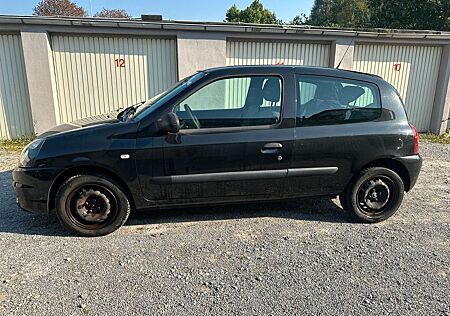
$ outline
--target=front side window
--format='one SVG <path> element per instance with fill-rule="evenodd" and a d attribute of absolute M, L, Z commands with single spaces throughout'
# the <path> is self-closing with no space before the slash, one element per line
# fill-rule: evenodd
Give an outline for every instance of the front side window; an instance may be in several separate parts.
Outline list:
<path fill-rule="evenodd" d="M 381 114 L 381 108 L 379 91 L 375 84 L 348 79 L 319 76 L 298 76 L 297 81 L 298 102 L 297 109 L 297 126 L 306 126 L 341 124 L 369 121 L 379 118 Z"/>
<path fill-rule="evenodd" d="M 246 76 L 248 77 L 227 78 L 218 80 L 208 84 L 195 92 L 178 104 L 175 108 L 176 113 L 180 119 L 181 129 L 193 129 L 216 128 L 250 126 L 273 125 L 280 121 L 282 90 L 282 82 L 280 78 L 276 76 Z"/>

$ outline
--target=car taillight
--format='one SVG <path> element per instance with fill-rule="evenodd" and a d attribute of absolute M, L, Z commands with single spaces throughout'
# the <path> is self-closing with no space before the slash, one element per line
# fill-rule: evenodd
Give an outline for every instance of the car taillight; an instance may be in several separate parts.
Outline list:
<path fill-rule="evenodd" d="M 411 123 L 409 123 L 409 124 L 413 131 L 414 135 L 414 154 L 419 154 L 419 137 L 418 132 L 414 125 Z"/>

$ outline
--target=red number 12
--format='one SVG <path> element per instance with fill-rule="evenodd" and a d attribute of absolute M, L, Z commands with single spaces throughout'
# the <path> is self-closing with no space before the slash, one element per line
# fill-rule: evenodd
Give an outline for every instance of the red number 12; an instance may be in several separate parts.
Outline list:
<path fill-rule="evenodd" d="M 125 67 L 125 59 L 123 58 L 119 58 L 121 59 L 115 59 L 116 67 Z"/>

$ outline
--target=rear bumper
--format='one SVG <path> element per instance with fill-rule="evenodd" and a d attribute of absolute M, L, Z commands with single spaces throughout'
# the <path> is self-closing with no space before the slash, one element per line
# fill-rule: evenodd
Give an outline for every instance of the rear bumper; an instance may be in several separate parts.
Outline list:
<path fill-rule="evenodd" d="M 42 168 L 18 168 L 13 171 L 13 187 L 16 194 L 16 201 L 21 208 L 29 212 L 43 214 L 48 213 L 48 194 L 51 184 L 58 173 L 57 170 Z"/>
<path fill-rule="evenodd" d="M 409 156 L 397 158 L 395 159 L 398 161 L 407 169 L 409 176 L 410 181 L 409 185 L 406 189 L 406 191 L 408 191 L 412 189 L 415 185 L 419 176 L 420 171 L 422 166 L 422 157 L 419 155 L 412 155 L 414 156 Z"/>

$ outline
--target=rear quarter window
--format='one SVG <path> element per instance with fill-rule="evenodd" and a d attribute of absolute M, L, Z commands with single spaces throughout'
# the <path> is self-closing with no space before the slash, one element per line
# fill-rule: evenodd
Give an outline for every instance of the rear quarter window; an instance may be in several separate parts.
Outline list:
<path fill-rule="evenodd" d="M 298 95 L 297 114 L 297 126 L 306 126 L 344 124 L 371 121 L 378 119 L 381 114 L 381 101 L 379 89 L 376 85 L 368 82 L 335 77 L 315 76 L 305 76 L 299 75 L 297 78 L 297 91 Z"/>

